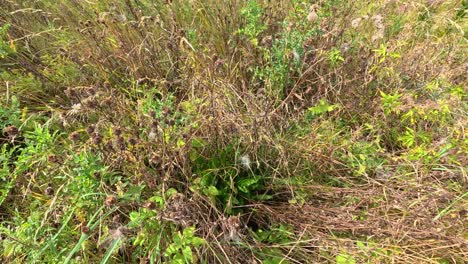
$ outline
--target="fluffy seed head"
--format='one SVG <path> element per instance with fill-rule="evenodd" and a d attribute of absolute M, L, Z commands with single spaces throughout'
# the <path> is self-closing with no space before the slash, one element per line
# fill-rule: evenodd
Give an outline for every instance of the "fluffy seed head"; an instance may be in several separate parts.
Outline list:
<path fill-rule="evenodd" d="M 240 157 L 240 162 L 243 168 L 246 169 L 250 169 L 251 167 L 251 161 L 248 155 L 246 154 L 245 154 Z"/>

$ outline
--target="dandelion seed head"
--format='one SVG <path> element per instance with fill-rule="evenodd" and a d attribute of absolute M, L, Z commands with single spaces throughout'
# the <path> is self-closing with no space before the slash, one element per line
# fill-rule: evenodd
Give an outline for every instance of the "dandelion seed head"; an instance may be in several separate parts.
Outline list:
<path fill-rule="evenodd" d="M 248 155 L 246 154 L 245 154 L 240 157 L 240 162 L 243 168 L 246 169 L 250 169 L 251 167 L 251 161 Z"/>

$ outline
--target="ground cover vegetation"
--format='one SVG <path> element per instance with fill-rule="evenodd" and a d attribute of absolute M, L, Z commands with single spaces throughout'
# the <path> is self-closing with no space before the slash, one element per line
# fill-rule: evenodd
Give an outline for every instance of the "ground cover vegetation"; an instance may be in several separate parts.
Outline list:
<path fill-rule="evenodd" d="M 466 16 L 468 2 L 459 0 L 375 1 L 305 0 L 119 0 L 62 1 L 0 0 L 0 259 L 2 263 L 334 263 L 464 263 L 468 260 L 467 123 L 467 61 Z"/>

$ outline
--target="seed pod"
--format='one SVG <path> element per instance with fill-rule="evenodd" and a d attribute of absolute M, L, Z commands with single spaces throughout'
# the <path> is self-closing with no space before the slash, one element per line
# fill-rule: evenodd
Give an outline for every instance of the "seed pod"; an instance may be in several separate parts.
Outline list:
<path fill-rule="evenodd" d="M 163 115 L 165 116 L 173 114 L 172 113 L 170 109 L 168 108 L 170 107 L 165 106 L 163 109 Z"/>
<path fill-rule="evenodd" d="M 116 196 L 111 195 L 107 197 L 106 198 L 104 204 L 108 207 L 109 207 L 115 204 L 117 201 L 115 197 Z"/>
<path fill-rule="evenodd" d="M 96 179 L 100 179 L 101 177 L 101 173 L 97 171 L 93 173 L 93 177 Z"/>
<path fill-rule="evenodd" d="M 151 123 L 151 127 L 154 129 L 157 129 L 159 124 L 159 121 L 155 120 Z"/>
<path fill-rule="evenodd" d="M 98 103 L 95 96 L 92 96 L 88 97 L 82 101 L 82 104 L 86 107 L 92 109 L 97 108 L 98 104 Z"/>
<path fill-rule="evenodd" d="M 96 132 L 92 134 L 92 142 L 97 145 L 100 145 L 102 142 L 102 136 Z"/>
<path fill-rule="evenodd" d="M 149 201 L 145 203 L 144 206 L 146 208 L 150 210 L 152 210 L 156 209 L 156 205 L 155 202 L 151 201 Z"/>
<path fill-rule="evenodd" d="M 119 127 L 115 127 L 113 133 L 114 131 L 114 135 L 118 136 L 122 135 L 122 129 Z"/>
<path fill-rule="evenodd" d="M 271 35 L 267 36 L 263 38 L 261 43 L 262 45 L 267 47 L 270 48 L 272 47 L 273 39 Z"/>
<path fill-rule="evenodd" d="M 85 234 L 89 234 L 90 230 L 90 228 L 86 225 L 82 225 L 81 228 L 81 232 Z"/>
<path fill-rule="evenodd" d="M 93 134 L 95 132 L 96 126 L 92 124 L 90 125 L 86 128 L 86 131 L 88 134 L 89 135 Z"/>
<path fill-rule="evenodd" d="M 15 137 L 19 134 L 19 130 L 16 126 L 12 125 L 10 126 L 5 127 L 3 131 L 4 131 L 5 135 L 6 133 L 8 137 Z"/>
<path fill-rule="evenodd" d="M 106 97 L 108 98 L 104 98 L 100 103 L 101 108 L 102 107 L 111 108 L 113 105 L 113 101 L 111 97 Z"/>
<path fill-rule="evenodd" d="M 137 144 L 138 143 L 138 139 L 134 137 L 131 137 L 129 140 L 129 144 L 133 146 Z"/>
<path fill-rule="evenodd" d="M 73 97 L 76 97 L 77 95 L 76 90 L 72 87 L 68 87 L 70 88 L 67 88 L 64 92 L 66 96 L 70 99 Z"/>
<path fill-rule="evenodd" d="M 49 155 L 48 155 L 47 159 L 49 163 L 57 163 L 59 160 L 57 156 L 58 155 L 51 154 Z"/>
<path fill-rule="evenodd" d="M 54 189 L 49 185 L 45 190 L 45 194 L 49 196 L 52 196 L 54 193 Z"/>
<path fill-rule="evenodd" d="M 113 152 L 114 151 L 114 147 L 113 146 L 112 141 L 107 141 L 107 142 L 104 146 L 104 150 L 109 152 Z"/>
<path fill-rule="evenodd" d="M 80 140 L 80 136 L 78 131 L 76 131 L 72 132 L 69 136 L 69 139 L 75 143 L 76 143 Z"/>
<path fill-rule="evenodd" d="M 94 87 L 90 86 L 92 87 L 87 87 L 85 90 L 85 91 L 88 96 L 92 96 L 96 94 L 97 90 L 96 87 Z"/>
<path fill-rule="evenodd" d="M 112 218 L 112 222 L 114 223 L 118 223 L 121 222 L 121 216 L 117 214 Z"/>
<path fill-rule="evenodd" d="M 61 227 L 61 223 L 58 221 L 53 221 L 51 224 L 51 225 L 53 228 L 57 228 Z"/>
<path fill-rule="evenodd" d="M 117 139 L 116 144 L 118 149 L 123 150 L 127 149 L 126 148 L 125 139 L 122 137 L 120 135 Z"/>
<path fill-rule="evenodd" d="M 154 153 L 153 153 L 150 158 L 149 161 L 150 163 L 154 165 L 159 166 L 160 162 L 161 162 L 161 158 L 158 154 Z"/>

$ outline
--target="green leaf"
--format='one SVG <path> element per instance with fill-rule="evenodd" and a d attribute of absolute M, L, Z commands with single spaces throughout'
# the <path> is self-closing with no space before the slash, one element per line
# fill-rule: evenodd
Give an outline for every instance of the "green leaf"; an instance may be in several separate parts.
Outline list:
<path fill-rule="evenodd" d="M 181 253 L 177 253 L 172 259 L 170 263 L 180 264 L 184 264 L 188 262 L 185 262 L 184 257 Z"/>
<path fill-rule="evenodd" d="M 365 244 L 363 244 L 365 243 L 361 241 L 357 241 L 356 243 L 358 247 L 359 248 L 363 250 L 367 250 L 367 248 Z"/>
<path fill-rule="evenodd" d="M 204 189 L 203 191 L 205 195 L 212 196 L 218 196 L 220 193 L 218 189 L 214 186 L 210 185 L 212 186 L 208 186 L 210 187 Z"/>
<path fill-rule="evenodd" d="M 202 238 L 198 237 L 193 237 L 192 240 L 191 244 L 196 247 L 203 245 L 205 242 L 206 241 Z"/>
<path fill-rule="evenodd" d="M 107 251 L 105 256 L 104 257 L 101 262 L 101 264 L 106 264 L 109 260 L 112 255 L 120 245 L 121 238 L 117 238 L 119 239 L 115 239 L 112 244 Z"/>
<path fill-rule="evenodd" d="M 191 246 L 187 246 L 182 249 L 182 252 L 184 256 L 185 261 L 188 263 L 190 263 L 192 258 L 192 251 L 190 247 Z"/>
<path fill-rule="evenodd" d="M 192 147 L 197 148 L 201 148 L 207 145 L 207 142 L 204 140 L 200 138 L 194 138 L 191 143 L 192 145 Z"/>
<path fill-rule="evenodd" d="M 257 177 L 253 178 L 249 178 L 243 179 L 238 182 L 237 186 L 239 190 L 245 193 L 249 193 L 249 189 L 259 181 L 259 178 Z"/>
<path fill-rule="evenodd" d="M 187 238 L 193 237 L 195 230 L 195 228 L 193 227 L 187 227 L 189 228 L 185 228 L 183 231 L 183 236 Z"/>
<path fill-rule="evenodd" d="M 318 104 L 312 107 L 308 108 L 309 113 L 315 116 L 317 116 L 325 113 L 330 112 L 338 108 L 340 106 L 336 105 L 332 105 L 328 104 L 328 102 L 323 99 L 321 99 Z"/>
<path fill-rule="evenodd" d="M 178 249 L 178 247 L 174 244 L 170 244 L 172 245 L 169 245 L 165 252 L 166 257 L 167 256 L 171 256 L 177 253 Z"/>
<path fill-rule="evenodd" d="M 166 191 L 165 196 L 166 194 L 166 198 L 169 198 L 173 195 L 177 193 L 178 193 L 176 189 L 172 188 L 170 188 Z"/>
<path fill-rule="evenodd" d="M 339 264 L 355 264 L 356 262 L 355 258 L 353 256 L 343 253 L 342 253 L 336 256 L 336 263 Z"/>

